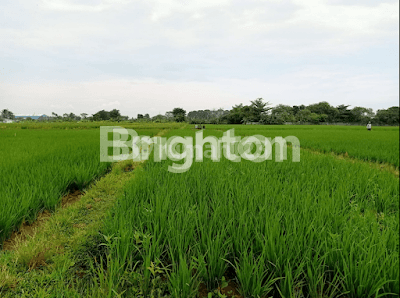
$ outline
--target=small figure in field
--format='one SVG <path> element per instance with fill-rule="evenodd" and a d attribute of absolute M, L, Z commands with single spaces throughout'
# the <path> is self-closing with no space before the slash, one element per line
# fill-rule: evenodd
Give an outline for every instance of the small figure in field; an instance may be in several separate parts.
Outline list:
<path fill-rule="evenodd" d="M 371 131 L 372 127 L 371 123 L 370 121 L 367 125 L 367 130 L 370 131 Z"/>

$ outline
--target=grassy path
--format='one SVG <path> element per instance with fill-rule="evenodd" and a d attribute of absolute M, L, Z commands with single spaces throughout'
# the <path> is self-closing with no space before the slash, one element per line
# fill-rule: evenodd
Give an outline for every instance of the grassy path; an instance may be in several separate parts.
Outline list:
<path fill-rule="evenodd" d="M 110 173 L 98 181 L 83 195 L 79 201 L 64 209 L 60 209 L 36 229 L 25 241 L 17 242 L 11 251 L 7 250 L 0 251 L 0 297 L 51 297 L 51 292 L 58 288 L 66 297 L 79 296 L 73 289 L 65 286 L 66 278 L 70 280 L 70 285 L 74 284 L 74 280 L 80 278 L 85 270 L 79 265 L 84 263 L 84 259 L 89 257 L 102 247 L 96 246 L 104 240 L 98 237 L 102 222 L 127 182 L 134 177 L 135 169 L 142 165 L 129 161 L 115 163 Z"/>

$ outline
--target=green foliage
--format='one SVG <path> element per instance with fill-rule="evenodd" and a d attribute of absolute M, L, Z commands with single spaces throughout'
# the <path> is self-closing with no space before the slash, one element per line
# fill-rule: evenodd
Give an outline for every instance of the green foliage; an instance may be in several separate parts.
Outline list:
<path fill-rule="evenodd" d="M 250 106 L 251 110 L 250 112 L 252 117 L 251 118 L 250 120 L 255 122 L 259 122 L 264 114 L 272 108 L 270 108 L 266 107 L 271 104 L 269 102 L 265 102 L 264 103 L 263 98 L 257 98 L 256 100 L 252 101 Z"/>
<path fill-rule="evenodd" d="M 1 130 L 0 165 L 1 170 L 0 189 L 0 240 L 4 239 L 14 228 L 24 220 L 30 221 L 34 219 L 38 211 L 44 209 L 52 210 L 59 202 L 60 197 L 69 189 L 74 188 L 84 189 L 94 178 L 106 172 L 109 164 L 99 162 L 99 142 L 98 131 L 60 131 L 54 130 L 48 131 L 34 130 Z"/>
<path fill-rule="evenodd" d="M 332 153 L 343 154 L 363 160 L 370 161 L 374 161 L 391 164 L 398 168 L 399 166 L 399 127 L 373 127 L 373 131 L 367 131 L 365 127 L 353 126 L 332 126 L 320 125 L 316 126 L 310 125 L 287 125 L 267 127 L 259 125 L 255 126 L 249 126 L 239 125 L 235 126 L 229 125 L 210 125 L 206 127 L 210 130 L 215 129 L 220 131 L 235 128 L 235 133 L 244 136 L 248 136 L 258 134 L 268 137 L 274 138 L 276 136 L 296 136 L 300 141 L 302 148 L 310 148 L 325 153 Z"/>
<path fill-rule="evenodd" d="M 197 270 L 197 266 L 196 262 L 192 260 L 189 264 L 185 257 L 181 255 L 179 259 L 176 263 L 180 265 L 174 267 L 173 272 L 169 276 L 169 289 L 172 296 L 177 298 L 184 297 L 196 297 L 200 283 L 198 278 L 198 274 L 193 275 L 193 271 Z"/>
<path fill-rule="evenodd" d="M 101 163 L 99 158 L 100 150 L 99 129 L 87 130 L 68 130 L 68 128 L 83 128 L 74 124 L 68 125 L 61 122 L 65 129 L 58 130 L 59 124 L 39 124 L 34 123 L 27 128 L 40 128 L 44 125 L 48 128 L 56 128 L 47 130 L 35 129 L 18 130 L 8 129 L 0 129 L 1 144 L 0 149 L 0 242 L 6 238 L 14 228 L 24 221 L 33 221 L 39 211 L 45 209 L 52 210 L 59 202 L 62 195 L 72 189 L 83 189 L 96 178 L 106 172 L 110 165 L 109 163 Z M 138 124 L 134 127 L 140 134 L 152 136 L 163 126 L 159 125 L 140 126 L 149 128 L 141 129 Z M 24 128 L 20 123 L 14 126 Z"/>
<path fill-rule="evenodd" d="M 175 121 L 178 122 L 184 122 L 185 120 L 186 115 L 186 111 L 184 109 L 180 108 L 175 108 L 172 110 L 172 114 L 173 116 Z"/>
<path fill-rule="evenodd" d="M 221 120 L 226 120 L 230 124 L 240 124 L 250 122 L 260 122 L 266 114 L 271 108 L 266 107 L 271 104 L 268 102 L 264 102 L 262 98 L 258 98 L 252 102 L 251 100 L 251 105 L 247 106 L 247 105 L 240 104 L 233 107 L 229 114 L 223 116 Z"/>
<path fill-rule="evenodd" d="M 208 291 L 219 291 L 221 279 L 229 268 L 233 268 L 241 291 L 247 297 L 258 297 L 268 293 L 285 297 L 298 297 L 307 293 L 313 293 L 311 297 L 333 297 L 345 294 L 349 297 L 376 297 L 398 292 L 399 264 L 399 198 L 398 178 L 390 173 L 371 168 L 365 163 L 352 163 L 327 155 L 302 151 L 301 163 L 283 162 L 254 163 L 243 161 L 237 164 L 223 159 L 217 164 L 207 159 L 201 163 L 194 163 L 189 171 L 181 174 L 174 174 L 167 171 L 170 160 L 159 163 L 149 161 L 128 187 L 125 194 L 119 200 L 106 224 L 107 233 L 113 233 L 121 239 L 120 251 L 135 251 L 137 246 L 132 240 L 137 230 L 149 238 L 147 248 L 142 250 L 141 263 L 159 259 L 171 268 L 170 290 L 185 293 L 182 297 L 194 297 L 192 291 L 198 276 L 207 286 Z M 263 133 L 270 136 L 268 131 L 259 130 L 262 126 L 251 128 L 241 126 L 240 135 Z M 193 135 L 193 130 L 181 129 L 170 134 Z M 189 275 L 192 259 L 196 260 L 196 275 Z M 223 130 L 226 126 L 211 126 L 208 133 L 219 135 L 213 128 Z M 376 218 L 380 213 L 384 214 L 386 224 Z M 114 253 L 116 259 L 122 254 Z M 354 209 L 355 201 L 359 209 Z"/>
<path fill-rule="evenodd" d="M 376 115 L 376 119 L 374 119 L 374 123 L 376 122 L 380 124 L 399 125 L 399 107 L 392 107 L 385 110 L 378 110 Z"/>
<path fill-rule="evenodd" d="M 221 123 L 222 119 L 229 114 L 229 111 L 223 110 L 224 109 L 220 109 L 216 110 L 204 110 L 192 111 L 188 113 L 188 115 L 189 123 L 194 124 L 217 124 Z"/>
<path fill-rule="evenodd" d="M 0 118 L 5 119 L 15 119 L 15 117 L 13 113 L 7 109 L 3 109 L 0 114 Z"/>

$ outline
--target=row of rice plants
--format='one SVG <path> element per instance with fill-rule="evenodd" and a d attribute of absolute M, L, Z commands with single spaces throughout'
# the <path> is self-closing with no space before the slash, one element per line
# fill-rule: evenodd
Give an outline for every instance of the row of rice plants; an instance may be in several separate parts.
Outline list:
<path fill-rule="evenodd" d="M 378 297 L 399 294 L 399 189 L 398 178 L 387 172 L 379 171 L 361 163 L 355 164 L 326 155 L 315 155 L 302 151 L 301 163 L 267 161 L 262 163 L 241 162 L 235 163 L 223 159 L 218 164 L 206 159 L 203 163 L 194 163 L 189 171 L 181 174 L 168 173 L 167 168 L 171 161 L 159 162 L 149 161 L 132 182 L 114 208 L 105 224 L 103 233 L 113 240 L 108 258 L 108 268 L 114 268 L 108 282 L 110 293 L 124 293 L 127 297 L 137 290 L 127 282 L 120 282 L 130 271 L 141 270 L 143 277 L 140 288 L 143 296 L 150 295 L 152 282 L 165 265 L 169 284 L 168 296 L 177 297 L 197 297 L 199 282 L 205 282 L 209 291 L 216 289 L 227 271 L 234 270 L 243 297 L 265 297 L 269 294 L 285 297 L 335 297 L 346 292 L 347 297 Z M 193 130 L 181 130 L 172 132 L 184 135 L 193 135 Z"/>
<path fill-rule="evenodd" d="M 369 161 L 375 161 L 389 163 L 399 167 L 399 127 L 373 127 L 372 131 L 367 131 L 365 127 L 355 126 L 334 126 L 312 125 L 283 125 L 275 126 L 253 125 L 254 126 L 244 125 L 227 126 L 219 125 L 208 125 L 207 129 L 216 129 L 225 131 L 228 129 L 235 128 L 235 133 L 240 136 L 259 134 L 269 137 L 281 136 L 283 137 L 292 135 L 298 138 L 303 148 L 311 148 L 325 153 L 334 152 L 340 154 L 348 154 L 348 156 Z"/>
<path fill-rule="evenodd" d="M 83 189 L 95 178 L 105 173 L 110 165 L 109 163 L 100 163 L 100 135 L 99 130 L 77 130 L 73 131 L 63 130 L 0 130 L 0 244 L 23 221 L 33 221 L 39 211 L 45 209 L 52 210 L 60 202 L 60 198 L 72 188 Z M 140 130 L 146 135 L 154 135 L 158 129 Z"/>

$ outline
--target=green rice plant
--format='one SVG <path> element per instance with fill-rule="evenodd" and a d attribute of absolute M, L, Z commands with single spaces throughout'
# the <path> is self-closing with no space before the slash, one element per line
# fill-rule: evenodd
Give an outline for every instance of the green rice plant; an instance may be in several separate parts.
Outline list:
<path fill-rule="evenodd" d="M 52 211 L 60 202 L 61 197 L 70 191 L 78 189 L 82 190 L 98 177 L 106 173 L 110 167 L 110 163 L 101 163 L 99 158 L 100 152 L 100 145 L 99 130 L 95 129 L 87 130 L 50 130 L 32 129 L 22 130 L 0 129 L 0 243 L 9 236 L 12 231 L 18 228 L 23 221 L 32 222 L 36 219 L 37 213 L 45 209 Z M 156 130 L 145 130 L 145 134 L 155 134 Z"/>
<path fill-rule="evenodd" d="M 310 250 L 308 259 L 306 265 L 305 276 L 306 274 L 306 285 L 308 294 L 312 298 L 324 298 L 337 297 L 341 290 L 343 282 L 341 274 L 338 272 L 333 272 L 333 270 L 329 270 L 326 264 L 326 255 L 321 255 L 319 251 Z M 340 294 L 346 294 L 344 291 Z"/>
<path fill-rule="evenodd" d="M 261 254 L 257 257 L 252 250 L 250 246 L 248 249 L 244 250 L 238 260 L 235 261 L 235 264 L 230 263 L 234 267 L 238 282 L 240 286 L 240 292 L 243 297 L 265 297 L 273 290 L 273 285 L 278 279 L 274 277 L 274 273 L 269 274 L 266 266 L 265 265 L 265 256 Z"/>
<path fill-rule="evenodd" d="M 174 262 L 175 267 L 169 276 L 169 290 L 172 296 L 177 298 L 184 297 L 196 297 L 200 283 L 199 278 L 198 270 L 195 274 L 194 271 L 198 269 L 196 262 L 192 259 L 189 264 L 185 257 L 186 256 L 181 255 L 178 262 Z"/>
<path fill-rule="evenodd" d="M 288 150 L 288 161 L 277 163 L 270 161 L 255 163 L 245 161 L 234 163 L 223 158 L 217 163 L 206 159 L 201 163 L 194 163 L 189 171 L 177 175 L 166 170 L 172 161 L 157 162 L 149 160 L 133 181 L 129 184 L 105 223 L 106 232 L 126 239 L 123 244 L 129 252 L 143 250 L 143 256 L 148 258 L 146 264 L 158 259 L 176 273 L 173 278 L 174 284 L 188 279 L 189 260 L 196 257 L 199 278 L 206 283 L 208 290 L 212 291 L 218 286 L 230 263 L 237 267 L 236 276 L 249 296 L 258 295 L 264 286 L 269 289 L 269 281 L 277 279 L 271 294 L 286 297 L 298 297 L 302 295 L 317 297 L 346 295 L 350 297 L 388 296 L 392 293 L 398 294 L 398 278 L 399 246 L 398 225 L 399 211 L 399 189 L 398 178 L 391 173 L 372 168 L 366 163 L 353 163 L 327 155 L 304 151 L 298 164 L 290 161 L 292 151 Z M 143 244 L 137 244 L 135 233 L 151 237 L 150 253 L 145 252 Z M 170 134 L 194 136 L 194 129 L 180 129 Z M 186 267 L 179 269 L 181 257 L 186 261 Z"/>
<path fill-rule="evenodd" d="M 304 288 L 305 284 L 304 279 L 304 272 L 303 270 L 306 263 L 303 261 L 295 265 L 291 265 L 289 261 L 287 261 L 284 268 L 284 277 L 280 280 L 279 284 L 276 288 L 282 298 L 297 298 L 304 297 Z"/>
<path fill-rule="evenodd" d="M 5 124 L 0 127 L 0 129 L 32 129 L 45 130 L 54 129 L 58 130 L 63 129 L 67 130 L 90 129 L 97 129 L 103 126 L 119 126 L 132 129 L 139 130 L 155 130 L 157 131 L 165 129 L 178 129 L 184 125 L 181 123 L 176 123 L 172 122 L 168 123 L 141 122 L 121 121 L 96 121 L 92 122 L 90 121 L 68 122 L 48 122 L 44 121 L 42 122 L 24 122 Z"/>
<path fill-rule="evenodd" d="M 204 258 L 206 265 L 206 270 L 203 271 L 201 275 L 209 289 L 217 288 L 219 282 L 226 271 L 228 266 L 225 260 L 228 256 L 230 249 L 230 240 L 226 238 L 224 230 L 220 232 L 216 232 L 213 228 L 206 230 L 202 230 L 202 227 L 198 227 L 200 228 L 200 239 L 198 256 L 201 258 Z"/>
<path fill-rule="evenodd" d="M 290 135 L 295 136 L 299 139 L 302 148 L 310 148 L 325 153 L 333 152 L 339 154 L 343 154 L 363 160 L 370 161 L 385 162 L 399 167 L 399 127 L 374 127 L 372 131 L 367 131 L 364 126 L 348 126 L 306 125 L 254 125 L 250 126 L 244 125 L 208 125 L 206 129 L 211 130 L 225 131 L 235 127 L 235 135 L 246 136 L 259 134 L 268 137 L 280 136 L 285 137 Z"/>

